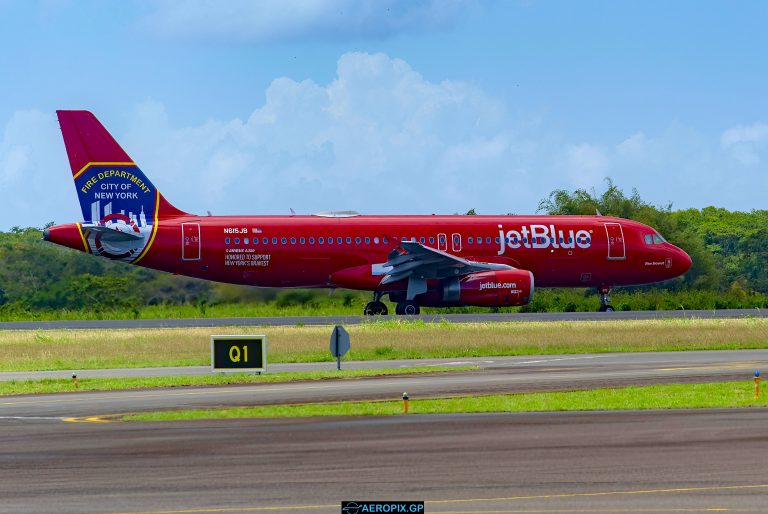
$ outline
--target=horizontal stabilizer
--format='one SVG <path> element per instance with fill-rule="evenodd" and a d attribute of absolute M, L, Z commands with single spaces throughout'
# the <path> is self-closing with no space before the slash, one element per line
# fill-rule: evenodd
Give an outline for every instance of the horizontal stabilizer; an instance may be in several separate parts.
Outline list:
<path fill-rule="evenodd" d="M 100 239 L 106 242 L 137 241 L 144 237 L 141 233 L 130 230 L 122 230 L 102 225 L 90 224 L 83 224 L 82 226 L 84 231 L 94 233 L 100 236 Z"/>

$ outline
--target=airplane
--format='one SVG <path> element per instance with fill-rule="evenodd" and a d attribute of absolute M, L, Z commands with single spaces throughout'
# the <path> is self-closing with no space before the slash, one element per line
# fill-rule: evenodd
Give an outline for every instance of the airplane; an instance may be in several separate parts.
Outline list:
<path fill-rule="evenodd" d="M 58 117 L 84 220 L 45 228 L 44 240 L 102 257 L 163 271 L 213 281 L 262 287 L 295 288 L 343 288 L 372 291 L 373 299 L 364 307 L 364 315 L 388 315 L 384 295 L 396 304 L 396 314 L 417 315 L 422 307 L 474 306 L 491 307 L 522 306 L 532 301 L 535 287 L 598 288 L 601 312 L 613 311 L 609 296 L 613 287 L 656 283 L 682 275 L 692 266 L 688 253 L 666 241 L 656 230 L 639 222 L 610 216 L 363 215 L 350 211 L 327 212 L 310 215 L 229 216 L 193 215 L 172 206 L 91 112 L 78 110 L 58 110 Z"/>

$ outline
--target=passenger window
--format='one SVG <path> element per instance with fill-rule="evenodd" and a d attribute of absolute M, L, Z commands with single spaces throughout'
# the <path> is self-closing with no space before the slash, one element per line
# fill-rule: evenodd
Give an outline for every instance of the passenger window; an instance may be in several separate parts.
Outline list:
<path fill-rule="evenodd" d="M 257 245 L 258 243 L 259 245 L 259 240 L 258 238 L 254 238 L 253 240 L 253 244 Z"/>
<path fill-rule="evenodd" d="M 473 244 L 474 240 L 473 241 L 473 237 L 468 237 L 468 244 Z"/>
<path fill-rule="evenodd" d="M 247 245 L 249 244 L 249 238 L 244 238 L 244 244 Z"/>
<path fill-rule="evenodd" d="M 337 238 L 337 243 L 340 244 L 342 244 L 343 240 L 342 236 Z"/>
<path fill-rule="evenodd" d="M 318 240 L 319 244 L 323 244 L 324 242 L 324 238 L 322 237 L 321 236 Z"/>
<path fill-rule="evenodd" d="M 238 245 L 240 244 L 240 238 L 235 238 L 234 241 L 235 244 Z"/>
<path fill-rule="evenodd" d="M 387 237 L 383 237 L 383 242 L 384 244 L 388 244 L 388 239 Z"/>
<path fill-rule="evenodd" d="M 360 237 L 356 237 L 355 239 L 355 243 L 358 245 L 361 244 L 361 239 Z"/>
<path fill-rule="evenodd" d="M 314 237 L 310 237 L 309 240 L 309 244 L 313 245 L 315 244 L 315 240 Z"/>
<path fill-rule="evenodd" d="M 278 238 L 277 237 L 273 237 L 272 240 L 272 244 L 275 245 L 277 244 L 278 240 Z"/>
<path fill-rule="evenodd" d="M 430 244 L 434 245 L 435 239 L 434 237 L 430 237 L 429 240 Z"/>
<path fill-rule="evenodd" d="M 375 244 L 379 244 L 379 239 L 378 237 L 374 237 L 374 242 Z"/>
<path fill-rule="evenodd" d="M 262 243 L 264 244 L 268 244 L 269 241 L 267 237 L 265 237 L 262 239 Z"/>
<path fill-rule="evenodd" d="M 281 244 L 287 244 L 287 238 L 283 237 L 282 239 L 281 237 Z"/>
<path fill-rule="evenodd" d="M 370 244 L 370 237 L 365 237 L 365 243 L 366 245 Z"/>
<path fill-rule="evenodd" d="M 425 243 L 426 239 L 423 237 L 420 238 L 420 243 L 423 244 Z"/>
<path fill-rule="evenodd" d="M 491 244 L 491 237 L 486 237 L 486 244 Z"/>
<path fill-rule="evenodd" d="M 351 244 L 351 237 L 346 237 L 346 242 L 347 244 Z"/>
<path fill-rule="evenodd" d="M 300 239 L 300 244 L 303 245 L 304 245 L 306 240 L 304 239 L 306 238 L 302 237 Z"/>
<path fill-rule="evenodd" d="M 293 237 L 291 239 L 291 244 L 294 245 L 296 244 L 296 239 L 297 238 Z"/>
<path fill-rule="evenodd" d="M 225 244 L 229 245 L 230 243 L 231 245 L 231 239 L 227 237 L 226 239 L 225 237 Z"/>

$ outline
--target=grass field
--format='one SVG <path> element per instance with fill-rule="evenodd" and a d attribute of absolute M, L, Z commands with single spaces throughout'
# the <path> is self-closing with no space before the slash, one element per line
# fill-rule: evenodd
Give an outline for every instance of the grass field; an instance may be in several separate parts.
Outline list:
<path fill-rule="evenodd" d="M 747 319 L 610 321 L 588 322 L 521 322 L 465 324 L 445 322 L 432 324 L 419 321 L 378 321 L 347 327 L 353 346 L 346 359 L 360 360 L 480 357 L 487 356 L 617 352 L 768 348 L 768 318 Z M 268 336 L 269 362 L 311 362 L 332 360 L 328 348 L 332 327 L 313 326 L 271 327 L 228 327 L 216 328 L 17 331 L 0 331 L 0 371 L 51 370 L 74 370 L 100 368 L 205 365 L 210 364 L 210 334 L 264 334 Z"/>
<path fill-rule="evenodd" d="M 749 381 L 697 384 L 676 384 L 581 391 L 443 398 L 435 399 L 410 399 L 409 412 L 413 414 L 478 413 L 499 412 L 618 410 L 704 408 L 768 407 L 765 386 L 760 399 L 754 399 L 754 385 Z M 153 412 L 132 414 L 121 419 L 132 421 L 160 421 L 165 420 L 276 417 L 343 416 L 366 416 L 403 415 L 403 401 L 381 401 L 377 402 L 346 402 L 315 404 L 281 405 L 241 408 Z"/>

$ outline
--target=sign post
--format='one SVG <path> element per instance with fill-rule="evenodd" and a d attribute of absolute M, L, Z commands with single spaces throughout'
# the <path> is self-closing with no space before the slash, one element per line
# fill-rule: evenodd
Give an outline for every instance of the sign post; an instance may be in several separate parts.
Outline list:
<path fill-rule="evenodd" d="M 337 359 L 337 370 L 341 370 L 341 357 L 345 355 L 350 349 L 350 337 L 346 330 L 341 326 L 335 326 L 330 339 L 330 349 L 332 356 Z"/>
<path fill-rule="evenodd" d="M 265 335 L 213 335 L 211 339 L 211 372 L 256 372 L 261 373 L 266 371 L 267 339 Z"/>

